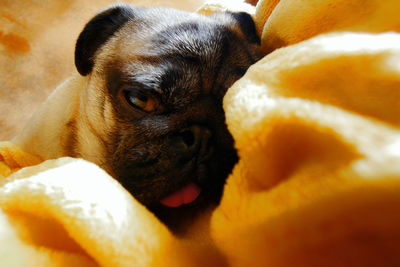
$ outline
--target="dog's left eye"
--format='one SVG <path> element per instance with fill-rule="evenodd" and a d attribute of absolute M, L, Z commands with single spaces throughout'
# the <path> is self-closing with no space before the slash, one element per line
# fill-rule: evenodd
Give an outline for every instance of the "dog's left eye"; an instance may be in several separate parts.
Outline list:
<path fill-rule="evenodd" d="M 148 112 L 154 111 L 157 107 L 157 103 L 154 98 L 151 97 L 144 94 L 142 94 L 135 92 L 129 91 L 125 91 L 125 97 L 129 104 L 141 110 Z"/>

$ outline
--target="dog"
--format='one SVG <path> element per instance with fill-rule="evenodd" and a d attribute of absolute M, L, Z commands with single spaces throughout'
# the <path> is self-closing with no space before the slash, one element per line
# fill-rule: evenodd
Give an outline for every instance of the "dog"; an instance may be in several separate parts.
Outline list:
<path fill-rule="evenodd" d="M 222 102 L 227 89 L 237 80 L 244 75 L 249 66 L 261 58 L 260 43 L 252 17 L 246 13 L 221 12 L 208 17 L 197 14 L 166 8 L 142 8 L 124 4 L 118 4 L 110 7 L 98 14 L 87 23 L 76 42 L 75 59 L 77 73 L 54 91 L 36 113 L 22 132 L 13 140 L 25 150 L 47 159 L 66 156 L 86 159 L 100 166 L 123 185 L 132 195 L 172 229 L 194 217 L 198 212 L 219 203 L 225 181 L 238 159 L 232 138 L 226 126 Z"/>

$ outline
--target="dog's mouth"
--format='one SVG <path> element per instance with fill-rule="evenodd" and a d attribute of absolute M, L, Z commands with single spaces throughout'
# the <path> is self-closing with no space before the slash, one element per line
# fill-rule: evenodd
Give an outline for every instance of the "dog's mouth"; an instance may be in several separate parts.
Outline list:
<path fill-rule="evenodd" d="M 182 151 L 182 143 L 177 142 L 173 135 L 170 139 L 153 140 L 136 146 L 128 150 L 126 146 L 120 146 L 124 149 L 121 154 L 116 154 L 113 170 L 116 177 L 131 194 L 151 211 L 162 221 L 172 228 L 196 217 L 200 212 L 218 204 L 221 197 L 225 181 L 232 169 L 238 158 L 233 146 L 233 139 L 222 143 L 226 139 L 218 138 L 219 142 L 209 138 L 205 140 L 195 141 L 190 148 Z M 186 146 L 192 143 L 186 140 Z"/>
<path fill-rule="evenodd" d="M 161 204 L 167 207 L 174 208 L 189 204 L 195 202 L 201 193 L 202 189 L 197 185 L 192 182 L 174 192 L 162 199 L 160 201 Z"/>
<path fill-rule="evenodd" d="M 214 176 L 210 171 L 210 166 L 206 163 L 199 164 L 194 161 L 182 168 L 184 174 L 174 176 L 168 175 L 166 176 L 170 178 L 165 179 L 157 186 L 154 188 L 159 188 L 158 195 L 153 195 L 153 200 L 148 203 L 150 207 L 167 211 L 178 210 L 188 208 L 195 209 L 199 206 L 211 196 L 215 194 L 216 188 L 219 183 L 212 183 L 210 177 Z"/>

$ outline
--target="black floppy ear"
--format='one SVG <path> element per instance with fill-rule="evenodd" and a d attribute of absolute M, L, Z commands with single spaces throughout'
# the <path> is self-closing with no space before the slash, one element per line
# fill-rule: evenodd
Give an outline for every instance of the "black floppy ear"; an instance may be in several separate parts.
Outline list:
<path fill-rule="evenodd" d="M 80 34 L 77 41 L 75 49 L 75 64 L 78 71 L 82 76 L 89 74 L 92 70 L 94 63 L 94 56 L 96 51 L 119 29 L 129 20 L 134 18 L 135 9 L 128 5 L 116 5 L 118 6 L 113 6 L 105 10 L 97 15 L 87 23 L 83 30 Z"/>
<path fill-rule="evenodd" d="M 248 13 L 242 12 L 229 12 L 231 15 L 237 22 L 241 30 L 244 34 L 246 38 L 249 43 L 260 44 L 260 41 L 261 42 L 256 30 L 255 24 L 252 18 Z"/>
<path fill-rule="evenodd" d="M 254 44 L 258 44 L 259 46 L 260 42 L 261 42 L 256 30 L 255 24 L 250 14 L 249 14 L 245 12 L 233 12 L 227 11 L 225 12 L 221 12 L 213 13 L 210 17 L 221 21 L 225 24 L 227 22 L 226 18 L 229 17 L 229 21 L 232 21 L 232 18 L 235 24 L 237 24 L 240 29 L 248 42 Z"/>

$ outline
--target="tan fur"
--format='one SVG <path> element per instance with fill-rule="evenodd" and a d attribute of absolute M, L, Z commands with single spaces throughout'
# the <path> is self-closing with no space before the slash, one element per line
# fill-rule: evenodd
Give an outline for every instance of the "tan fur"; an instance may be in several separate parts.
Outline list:
<path fill-rule="evenodd" d="M 64 151 L 64 146 L 67 141 L 68 132 L 67 122 L 75 120 L 76 112 L 79 107 L 79 102 L 80 92 L 87 80 L 79 75 L 74 75 L 59 86 L 48 98 L 41 106 L 27 124 L 22 132 L 12 140 L 25 151 L 42 156 L 43 158 L 50 159 L 60 157 Z"/>
<path fill-rule="evenodd" d="M 15 137 L 13 141 L 25 151 L 38 155 L 46 159 L 51 159 L 61 157 L 66 155 L 83 157 L 97 164 L 102 165 L 103 147 L 99 141 L 100 135 L 104 133 L 104 123 L 97 119 L 100 112 L 100 108 L 97 104 L 101 95 L 99 93 L 98 82 L 89 82 L 90 78 L 75 74 L 58 87 L 41 106 L 20 134 Z M 107 125 L 112 126 L 112 109 L 108 101 L 105 107 L 105 118 Z"/>

